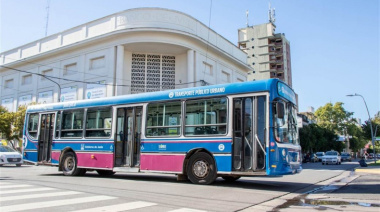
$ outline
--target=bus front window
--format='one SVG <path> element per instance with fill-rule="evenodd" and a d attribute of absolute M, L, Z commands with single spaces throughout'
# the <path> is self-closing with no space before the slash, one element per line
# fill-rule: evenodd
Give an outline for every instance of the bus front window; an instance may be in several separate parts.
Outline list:
<path fill-rule="evenodd" d="M 289 143 L 298 144 L 298 138 L 297 117 L 297 113 L 296 109 L 294 105 L 290 103 L 280 102 L 281 103 L 276 102 L 274 106 L 274 131 L 275 137 L 278 142 L 285 143 Z M 281 110 L 280 107 L 284 107 Z"/>

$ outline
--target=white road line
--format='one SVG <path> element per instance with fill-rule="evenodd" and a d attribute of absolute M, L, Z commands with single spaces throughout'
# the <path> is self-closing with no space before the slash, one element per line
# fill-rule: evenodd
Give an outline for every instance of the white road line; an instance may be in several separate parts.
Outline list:
<path fill-rule="evenodd" d="M 26 192 L 31 192 L 42 191 L 55 190 L 54 188 L 50 188 L 46 187 L 47 188 L 43 188 L 27 189 L 22 189 L 10 190 L 6 191 L 0 190 L 0 195 L 7 194 L 21 193 Z"/>
<path fill-rule="evenodd" d="M 207 211 L 201 210 L 192 209 L 186 208 L 179 208 L 181 209 L 172 210 L 167 212 L 205 212 Z"/>
<path fill-rule="evenodd" d="M 0 185 L 9 185 L 12 184 L 8 182 L 4 182 L 0 181 Z"/>
<path fill-rule="evenodd" d="M 115 199 L 118 197 L 104 196 L 92 196 L 94 197 L 89 197 L 70 199 L 69 201 L 67 200 L 59 200 L 40 202 L 29 203 L 23 204 L 6 206 L 2 206 L 1 209 L 2 212 L 11 212 L 15 211 L 28 210 L 44 208 L 60 206 L 72 205 L 76 204 L 92 202 L 100 201 L 105 200 Z"/>
<path fill-rule="evenodd" d="M 0 185 L 0 189 L 4 189 L 17 188 L 27 187 L 31 187 L 34 185 L 30 185 L 20 184 L 19 185 L 13 184 L 15 185 Z"/>
<path fill-rule="evenodd" d="M 15 196 L 3 197 L 0 198 L 0 202 L 17 200 L 21 200 L 37 198 L 50 197 L 54 197 L 68 195 L 73 195 L 80 194 L 83 192 L 69 191 L 65 191 L 61 192 L 43 193 L 36 194 L 24 195 Z"/>
<path fill-rule="evenodd" d="M 136 201 L 138 202 L 122 203 L 124 204 L 113 205 L 101 207 L 84 209 L 85 210 L 78 210 L 73 212 L 100 212 L 107 211 L 118 212 L 123 211 L 137 209 L 151 206 L 158 205 L 155 203 L 140 201 Z"/>

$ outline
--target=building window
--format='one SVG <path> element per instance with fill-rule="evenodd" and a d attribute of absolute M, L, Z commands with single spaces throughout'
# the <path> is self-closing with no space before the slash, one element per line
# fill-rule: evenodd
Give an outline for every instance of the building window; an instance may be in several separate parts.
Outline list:
<path fill-rule="evenodd" d="M 6 87 L 4 88 L 9 88 L 10 89 L 14 87 L 14 80 L 12 79 L 8 79 L 10 80 L 6 80 L 4 86 Z"/>
<path fill-rule="evenodd" d="M 213 75 L 213 69 L 212 65 L 209 64 L 204 62 L 204 73 L 208 75 Z"/>
<path fill-rule="evenodd" d="M 231 81 L 231 77 L 229 73 L 222 71 L 221 82 L 224 83 L 230 83 Z"/>
<path fill-rule="evenodd" d="M 24 75 L 22 78 L 22 85 L 27 85 L 32 84 L 32 75 L 30 74 L 28 75 Z"/>
<path fill-rule="evenodd" d="M 137 54 L 132 54 L 131 75 L 131 94 L 135 93 L 150 92 L 171 89 L 175 89 L 175 56 L 160 55 L 142 54 Z"/>
<path fill-rule="evenodd" d="M 75 63 L 71 64 L 69 64 L 64 66 L 64 71 L 63 75 L 65 76 L 72 75 L 77 73 L 77 64 Z"/>
<path fill-rule="evenodd" d="M 90 70 L 104 68 L 105 66 L 105 57 L 103 56 L 95 58 L 94 58 L 90 60 Z"/>
<path fill-rule="evenodd" d="M 53 70 L 51 69 L 47 70 L 42 71 L 42 75 L 48 77 L 49 76 L 53 76 Z M 43 81 L 48 80 L 46 78 L 41 76 L 41 81 Z"/>

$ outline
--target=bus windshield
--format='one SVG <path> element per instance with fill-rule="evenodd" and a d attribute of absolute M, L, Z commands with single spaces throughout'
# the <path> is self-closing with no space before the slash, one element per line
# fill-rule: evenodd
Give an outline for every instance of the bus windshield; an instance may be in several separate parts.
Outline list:
<path fill-rule="evenodd" d="M 282 102 L 283 107 L 284 106 L 282 115 L 277 114 L 279 113 L 274 113 L 274 131 L 275 137 L 278 142 L 284 143 L 288 143 L 299 144 L 298 132 L 297 123 L 297 111 L 294 105 L 295 104 Z"/>

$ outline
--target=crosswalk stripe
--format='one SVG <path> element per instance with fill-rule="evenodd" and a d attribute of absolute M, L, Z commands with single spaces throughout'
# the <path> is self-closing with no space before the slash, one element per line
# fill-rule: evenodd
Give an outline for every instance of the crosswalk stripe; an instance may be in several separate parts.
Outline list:
<path fill-rule="evenodd" d="M 205 212 L 207 211 L 201 210 L 199 210 L 187 208 L 179 208 L 181 209 L 172 210 L 167 212 Z"/>
<path fill-rule="evenodd" d="M 0 185 L 8 185 L 12 183 L 6 182 L 1 182 L 0 180 Z"/>
<path fill-rule="evenodd" d="M 0 189 L 4 189 L 17 188 L 27 187 L 31 187 L 34 185 L 27 185 L 21 184 L 19 185 L 0 185 Z"/>
<path fill-rule="evenodd" d="M 0 202 L 18 200 L 23 200 L 37 198 L 48 197 L 52 197 L 68 195 L 73 195 L 80 194 L 83 192 L 69 191 L 63 191 L 65 192 L 60 192 L 44 193 L 36 194 L 24 195 L 14 196 L 6 197 L 2 197 L 0 198 Z"/>
<path fill-rule="evenodd" d="M 118 212 L 123 211 L 137 209 L 151 206 L 158 205 L 155 203 L 140 201 L 136 201 L 138 202 L 122 203 L 124 204 L 113 205 L 101 207 L 84 209 L 85 210 L 78 210 L 73 212 L 98 212 L 109 211 Z"/>
<path fill-rule="evenodd" d="M 22 204 L 17 205 L 3 206 L 1 207 L 1 211 L 4 212 L 9 212 L 25 210 L 37 209 L 50 207 L 63 206 L 77 204 L 91 202 L 106 200 L 115 199 L 118 197 L 104 196 L 92 196 L 94 197 L 89 197 L 70 199 L 69 201 L 65 200 L 58 200 L 50 201 L 38 202 Z"/>
<path fill-rule="evenodd" d="M 56 190 L 53 188 L 45 187 L 47 188 L 42 188 L 26 189 L 22 189 L 10 190 L 6 191 L 0 190 L 0 195 L 5 194 L 12 194 L 17 193 L 28 192 L 32 192 L 41 191 Z"/>

